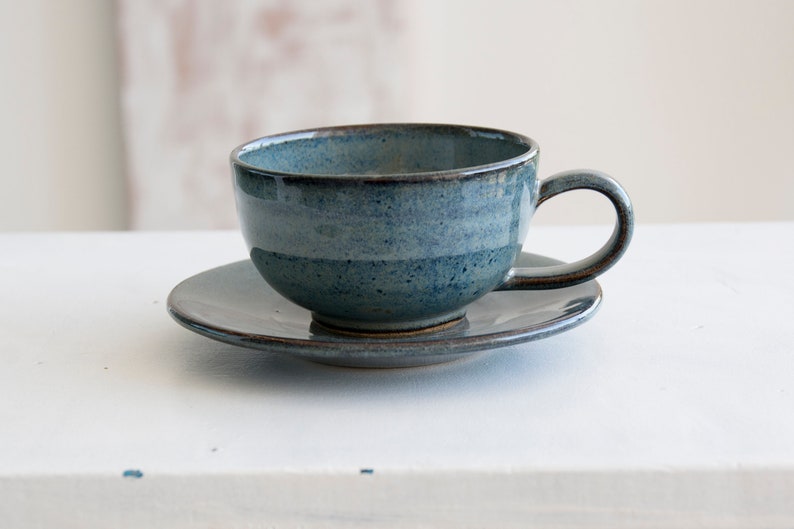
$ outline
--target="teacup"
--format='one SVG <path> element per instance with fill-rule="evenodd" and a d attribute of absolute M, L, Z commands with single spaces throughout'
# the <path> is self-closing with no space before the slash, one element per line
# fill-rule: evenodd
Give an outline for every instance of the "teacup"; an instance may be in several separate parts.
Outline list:
<path fill-rule="evenodd" d="M 375 124 L 315 129 L 268 136 L 244 144 L 232 152 L 231 160 L 238 216 L 251 259 L 263 278 L 281 295 L 312 312 L 314 321 L 327 329 L 356 334 L 404 333 L 430 331 L 455 324 L 465 316 L 466 306 L 493 290 L 561 288 L 590 280 L 612 266 L 626 250 L 634 225 L 631 202 L 622 187 L 608 176 L 593 170 L 568 171 L 539 181 L 536 176 L 539 152 L 538 144 L 524 135 L 486 128 L 435 124 Z M 613 235 L 602 248 L 589 257 L 571 264 L 531 269 L 514 268 L 536 206 L 557 194 L 575 189 L 591 189 L 608 196 L 618 214 Z"/>

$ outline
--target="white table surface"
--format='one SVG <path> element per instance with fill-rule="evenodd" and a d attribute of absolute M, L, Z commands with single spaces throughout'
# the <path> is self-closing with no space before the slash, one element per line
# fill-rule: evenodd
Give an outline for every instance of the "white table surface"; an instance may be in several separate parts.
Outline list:
<path fill-rule="evenodd" d="M 546 527 L 794 527 L 794 223 L 756 224 L 640 225 L 625 258 L 600 279 L 606 297 L 594 319 L 571 331 L 544 340 L 483 353 L 450 364 L 399 370 L 361 370 L 331 367 L 212 341 L 179 327 L 165 312 L 166 295 L 180 280 L 212 267 L 247 257 L 238 232 L 0 234 L 0 526 L 5 527 L 525 527 L 533 523 Z M 605 227 L 539 227 L 532 233 L 527 250 L 570 260 L 597 246 L 610 230 Z M 140 477 L 124 476 L 125 471 L 140 471 Z"/>

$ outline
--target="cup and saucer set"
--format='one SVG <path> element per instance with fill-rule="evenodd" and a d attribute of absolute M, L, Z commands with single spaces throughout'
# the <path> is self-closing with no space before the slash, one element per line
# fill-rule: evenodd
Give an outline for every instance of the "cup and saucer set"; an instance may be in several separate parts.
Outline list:
<path fill-rule="evenodd" d="M 542 181 L 537 178 L 538 144 L 524 135 L 489 128 L 433 124 L 378 124 L 315 129 L 263 137 L 240 146 L 230 154 L 238 217 L 250 258 L 197 274 L 177 285 L 168 296 L 168 312 L 183 327 L 221 342 L 295 356 L 326 364 L 355 367 L 409 367 L 449 361 L 475 352 L 544 338 L 570 329 L 592 318 L 602 301 L 602 289 L 594 278 L 612 266 L 626 251 L 635 223 L 629 196 L 615 180 L 596 170 L 578 170 L 559 173 Z M 615 227 L 609 240 L 595 254 L 572 264 L 520 251 L 535 209 L 551 197 L 575 189 L 589 189 L 607 196 L 617 212 Z"/>

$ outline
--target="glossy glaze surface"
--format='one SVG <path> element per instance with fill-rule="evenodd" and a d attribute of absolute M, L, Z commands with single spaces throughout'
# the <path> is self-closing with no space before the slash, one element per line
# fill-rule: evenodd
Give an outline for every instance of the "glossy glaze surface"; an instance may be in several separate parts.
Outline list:
<path fill-rule="evenodd" d="M 315 313 L 316 320 L 331 325 L 351 329 L 388 331 L 420 328 L 462 316 L 463 308 L 502 283 L 518 254 L 535 201 L 537 146 L 526 137 L 484 129 L 438 125 L 383 125 L 327 129 L 269 137 L 246 145 L 232 155 L 237 205 L 242 229 L 252 260 L 263 277 L 277 292 Z"/>
<path fill-rule="evenodd" d="M 365 333 L 400 333 L 425 329 L 461 318 L 468 305 L 493 290 L 542 290 L 563 288 L 590 281 L 613 266 L 626 251 L 634 230 L 634 212 L 629 196 L 617 181 L 602 172 L 586 169 L 561 172 L 540 182 L 537 178 L 538 145 L 527 136 L 491 129 L 441 124 L 374 124 L 300 131 L 261 138 L 238 147 L 231 155 L 238 215 L 252 260 L 263 278 L 279 293 L 313 312 L 314 320 L 329 328 Z M 580 189 L 598 192 L 610 200 L 617 214 L 612 236 L 596 252 L 576 262 L 540 268 L 523 268 L 514 264 L 536 207 L 563 192 Z"/>

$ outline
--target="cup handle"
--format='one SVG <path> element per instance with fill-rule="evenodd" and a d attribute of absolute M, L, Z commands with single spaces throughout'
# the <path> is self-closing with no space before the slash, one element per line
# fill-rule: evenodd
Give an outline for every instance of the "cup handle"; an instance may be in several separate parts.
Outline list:
<path fill-rule="evenodd" d="M 538 290 L 559 288 L 576 285 L 591 280 L 608 269 L 616 263 L 626 250 L 633 233 L 634 223 L 633 209 L 629 197 L 620 184 L 606 174 L 593 170 L 573 170 L 555 174 L 541 182 L 537 204 L 539 206 L 547 200 L 563 192 L 580 189 L 594 190 L 604 195 L 612 202 L 617 214 L 617 218 L 613 232 L 606 244 L 593 254 L 581 260 L 572 263 L 533 268 L 512 268 L 505 280 L 496 290 Z"/>

